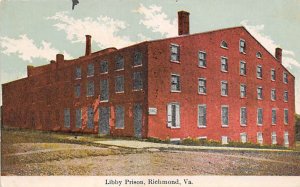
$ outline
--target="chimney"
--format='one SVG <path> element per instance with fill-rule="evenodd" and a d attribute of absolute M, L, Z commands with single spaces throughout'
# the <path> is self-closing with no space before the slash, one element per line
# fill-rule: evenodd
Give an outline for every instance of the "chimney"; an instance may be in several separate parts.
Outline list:
<path fill-rule="evenodd" d="M 178 35 L 185 35 L 189 34 L 189 14 L 191 13 L 184 11 L 179 11 L 178 14 Z"/>
<path fill-rule="evenodd" d="M 56 57 L 56 63 L 59 64 L 64 62 L 64 55 L 62 54 L 57 54 Z"/>
<path fill-rule="evenodd" d="M 282 63 L 282 49 L 280 48 L 276 48 L 275 53 L 275 57 L 278 61 L 278 62 Z"/>
<path fill-rule="evenodd" d="M 85 56 L 87 56 L 91 54 L 91 35 L 86 35 L 86 47 Z"/>
<path fill-rule="evenodd" d="M 34 66 L 30 65 L 27 65 L 27 77 L 28 77 L 32 76 L 33 72 Z"/>

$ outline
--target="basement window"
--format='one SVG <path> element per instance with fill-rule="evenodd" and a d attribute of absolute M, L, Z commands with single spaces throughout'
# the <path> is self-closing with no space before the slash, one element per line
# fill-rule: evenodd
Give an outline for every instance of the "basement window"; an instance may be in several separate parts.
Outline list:
<path fill-rule="evenodd" d="M 173 62 L 178 62 L 179 64 L 180 58 L 180 49 L 179 45 L 175 44 L 171 44 L 170 47 L 170 51 L 171 55 L 170 56 L 170 60 Z"/>
<path fill-rule="evenodd" d="M 263 144 L 263 136 L 262 132 L 257 132 L 257 143 L 261 145 Z"/>
<path fill-rule="evenodd" d="M 174 128 L 180 128 L 180 105 L 177 103 L 169 103 L 167 106 L 167 127 Z"/>
<path fill-rule="evenodd" d="M 240 140 L 242 143 L 246 143 L 247 141 L 247 133 L 240 133 Z"/>
<path fill-rule="evenodd" d="M 277 143 L 277 137 L 276 132 L 272 132 L 271 135 L 271 137 L 272 145 L 276 145 Z"/>
<path fill-rule="evenodd" d="M 224 145 L 228 144 L 228 138 L 229 140 L 228 136 L 222 136 L 221 139 L 222 145 Z"/>

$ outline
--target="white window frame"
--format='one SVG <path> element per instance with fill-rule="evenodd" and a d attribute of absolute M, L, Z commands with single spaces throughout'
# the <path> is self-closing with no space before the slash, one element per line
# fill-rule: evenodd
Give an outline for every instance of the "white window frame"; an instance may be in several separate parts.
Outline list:
<path fill-rule="evenodd" d="M 259 100 L 263 100 L 263 90 L 262 86 L 258 86 L 257 89 L 257 99 Z M 260 91 L 261 94 L 259 94 L 259 89 Z"/>
<path fill-rule="evenodd" d="M 177 102 L 172 102 L 167 104 L 167 127 L 173 129 L 179 129 L 180 127 L 180 104 Z M 175 105 L 175 126 L 172 126 L 172 105 Z"/>
<path fill-rule="evenodd" d="M 221 81 L 221 96 L 228 96 L 228 92 L 229 88 L 228 90 L 229 85 L 228 87 L 228 81 Z M 223 94 L 222 89 L 223 82 L 225 85 L 226 83 L 226 94 Z"/>
<path fill-rule="evenodd" d="M 176 63 L 180 63 L 180 45 L 173 43 L 171 43 L 170 46 L 170 61 Z M 177 53 L 177 60 L 172 60 L 172 54 L 173 56 L 172 50 L 172 46 L 174 46 L 178 48 Z"/>
<path fill-rule="evenodd" d="M 179 92 L 181 92 L 181 84 L 180 75 L 179 74 L 171 73 L 171 78 L 170 82 L 171 84 L 170 84 L 171 86 L 170 91 L 172 92 L 176 92 L 174 93 Z M 180 90 L 172 90 L 172 85 L 173 85 L 172 82 L 172 76 L 174 76 L 178 77 L 177 81 L 178 79 L 179 89 Z"/>
<path fill-rule="evenodd" d="M 239 42 L 239 52 L 243 54 L 246 54 L 246 43 L 244 39 L 240 39 Z M 244 45 L 245 46 L 241 47 L 241 43 L 243 41 Z M 242 49 L 243 49 L 243 50 L 242 51 Z"/>
<path fill-rule="evenodd" d="M 276 89 L 271 89 L 271 101 L 276 101 Z M 274 92 L 274 96 L 273 94 Z"/>
<path fill-rule="evenodd" d="M 204 51 L 200 51 L 202 50 L 198 51 L 198 67 L 203 68 L 207 68 L 207 53 Z M 204 59 L 200 59 L 199 56 L 200 53 L 204 54 Z M 203 60 L 204 62 L 204 66 L 202 65 L 200 65 L 200 60 Z"/>
<path fill-rule="evenodd" d="M 229 105 L 221 105 L 221 126 L 224 127 L 229 127 L 229 109 Z M 223 112 L 222 108 L 225 107 L 227 108 L 227 122 L 228 124 L 223 124 Z"/>
<path fill-rule="evenodd" d="M 240 61 L 240 75 L 242 76 L 246 76 L 247 72 L 247 65 L 245 61 Z M 241 72 L 242 68 L 242 63 L 244 66 L 243 72 Z"/>
<path fill-rule="evenodd" d="M 240 98 L 246 98 L 247 96 L 247 88 L 246 84 L 240 84 Z M 244 90 L 243 92 L 242 90 L 242 86 Z M 242 93 L 244 93 L 244 97 L 243 94 Z"/>
<path fill-rule="evenodd" d="M 207 126 L 207 105 L 205 104 L 199 104 L 198 107 L 198 114 L 197 123 L 199 128 L 206 128 Z M 205 125 L 200 125 L 199 117 L 200 111 L 200 107 L 204 107 L 205 109 L 205 116 L 204 114 L 205 121 Z"/>
<path fill-rule="evenodd" d="M 224 49 L 228 49 L 228 43 L 224 40 L 222 40 L 220 44 L 220 47 Z M 226 46 L 224 44 L 225 42 Z"/>
<path fill-rule="evenodd" d="M 263 70 L 262 65 L 257 65 L 256 70 L 256 75 L 257 79 L 262 79 L 263 75 Z M 258 70 L 260 69 L 260 74 Z"/>
<path fill-rule="evenodd" d="M 263 108 L 258 108 L 257 111 L 257 124 L 258 126 L 262 126 L 263 124 L 263 118 L 264 120 L 263 116 Z M 262 115 L 262 121 L 260 124 L 259 119 L 259 110 L 261 110 L 262 112 L 261 117 Z"/>
<path fill-rule="evenodd" d="M 261 145 L 263 145 L 263 133 L 261 132 L 257 132 L 257 143 Z"/>
<path fill-rule="evenodd" d="M 287 72 L 283 72 L 283 82 L 284 84 L 288 84 L 288 73 Z"/>
<path fill-rule="evenodd" d="M 228 58 L 229 57 L 221 56 L 220 61 L 221 68 L 221 72 L 225 72 L 225 73 L 229 71 Z M 225 61 L 225 69 L 223 69 L 223 58 Z"/>
<path fill-rule="evenodd" d="M 240 110 L 240 125 L 243 126 L 247 126 L 247 108 L 245 107 L 241 107 Z M 245 109 L 245 123 L 242 123 L 242 109 Z"/>
<path fill-rule="evenodd" d="M 270 71 L 271 77 L 271 81 L 276 81 L 276 70 L 275 69 L 271 69 L 271 73 Z M 274 72 L 274 76 L 273 78 L 272 72 Z"/>
<path fill-rule="evenodd" d="M 271 143 L 272 145 L 276 145 L 277 143 L 277 136 L 276 132 L 273 131 L 271 134 Z M 274 140 L 274 138 L 275 138 L 275 139 Z"/>
<path fill-rule="evenodd" d="M 227 145 L 229 143 L 229 139 L 228 136 L 221 136 L 221 144 L 223 145 Z"/>
<path fill-rule="evenodd" d="M 249 142 L 248 141 L 247 133 L 245 132 L 241 133 L 240 134 L 240 142 L 245 143 Z M 245 136 L 245 141 L 243 141 L 243 137 Z"/>
<path fill-rule="evenodd" d="M 276 108 L 272 108 L 271 112 L 272 110 L 271 117 L 272 125 L 276 125 L 277 123 L 277 112 Z M 273 111 L 275 111 L 275 118 L 274 119 L 276 120 L 273 121 Z"/>
<path fill-rule="evenodd" d="M 284 99 L 284 102 L 288 102 L 288 91 L 284 91 L 284 97 L 283 95 Z"/>
<path fill-rule="evenodd" d="M 284 124 L 287 125 L 288 125 L 289 121 L 289 113 L 287 108 L 284 108 Z M 287 111 L 287 115 L 286 113 Z"/>
<path fill-rule="evenodd" d="M 207 94 L 207 87 L 206 84 L 207 86 L 207 82 L 206 78 L 198 78 L 198 94 L 205 95 Z M 201 93 L 203 92 L 200 92 L 200 81 L 204 81 L 204 85 L 205 83 L 204 88 L 205 92 Z"/>

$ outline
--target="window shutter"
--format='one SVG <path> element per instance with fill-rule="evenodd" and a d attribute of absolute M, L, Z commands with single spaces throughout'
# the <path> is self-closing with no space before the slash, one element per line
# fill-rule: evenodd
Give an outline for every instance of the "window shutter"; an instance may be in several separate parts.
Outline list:
<path fill-rule="evenodd" d="M 176 106 L 176 127 L 180 127 L 180 107 L 177 103 L 175 106 Z"/>
<path fill-rule="evenodd" d="M 172 125 L 172 106 L 173 105 L 169 104 L 167 106 L 167 127 L 171 127 Z"/>

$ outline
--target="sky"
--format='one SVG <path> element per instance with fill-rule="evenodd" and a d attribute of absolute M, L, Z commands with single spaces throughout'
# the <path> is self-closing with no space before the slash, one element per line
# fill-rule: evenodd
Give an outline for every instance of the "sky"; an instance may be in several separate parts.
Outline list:
<path fill-rule="evenodd" d="M 92 50 L 97 51 L 109 47 L 115 47 L 119 48 L 147 40 L 160 39 L 177 35 L 177 11 L 184 10 L 190 12 L 190 33 L 199 33 L 224 28 L 239 26 L 243 25 L 273 55 L 276 47 L 281 47 L 283 51 L 283 64 L 295 77 L 296 112 L 300 114 L 300 45 L 298 44 L 300 36 L 300 0 L 200 0 L 100 0 L 79 0 L 79 4 L 72 11 L 72 0 L 0 0 L 0 84 L 27 77 L 27 65 L 38 66 L 48 64 L 50 60 L 55 59 L 56 53 L 63 53 L 66 59 L 77 58 L 85 54 L 85 34 L 92 34 Z M 0 99 L 0 106 L 2 103 L 2 89 Z"/>

